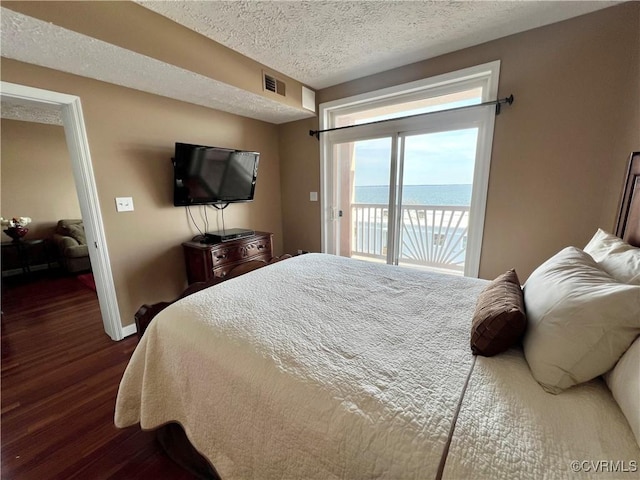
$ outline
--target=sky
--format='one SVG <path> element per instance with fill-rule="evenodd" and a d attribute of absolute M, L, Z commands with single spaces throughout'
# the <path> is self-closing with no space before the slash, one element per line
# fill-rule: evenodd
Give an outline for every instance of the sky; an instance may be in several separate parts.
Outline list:
<path fill-rule="evenodd" d="M 471 184 L 473 180 L 473 172 L 476 152 L 477 128 L 417 135 L 406 138 L 404 173 L 404 185 L 428 185 Z M 355 153 L 355 186 L 388 185 L 389 181 L 391 141 L 390 137 L 356 142 Z"/>

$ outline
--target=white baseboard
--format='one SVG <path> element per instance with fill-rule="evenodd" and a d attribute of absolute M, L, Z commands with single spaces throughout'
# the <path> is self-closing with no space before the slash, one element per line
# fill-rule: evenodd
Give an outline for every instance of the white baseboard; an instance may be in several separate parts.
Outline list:
<path fill-rule="evenodd" d="M 124 337 L 127 337 L 136 333 L 137 333 L 137 329 L 135 323 L 124 327 L 122 327 L 122 332 Z"/>

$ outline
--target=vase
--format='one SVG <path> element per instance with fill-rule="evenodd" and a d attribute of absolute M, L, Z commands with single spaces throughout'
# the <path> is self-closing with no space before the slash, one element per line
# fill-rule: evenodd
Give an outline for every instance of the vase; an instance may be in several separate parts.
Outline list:
<path fill-rule="evenodd" d="M 20 226 L 16 226 L 14 227 L 9 227 L 3 231 L 8 235 L 8 236 L 12 238 L 14 242 L 17 242 L 28 233 L 28 228 Z"/>

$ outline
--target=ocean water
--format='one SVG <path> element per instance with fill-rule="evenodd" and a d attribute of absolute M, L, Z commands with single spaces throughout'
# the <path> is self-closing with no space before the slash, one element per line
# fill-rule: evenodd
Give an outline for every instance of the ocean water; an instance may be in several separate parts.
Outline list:
<path fill-rule="evenodd" d="M 402 204 L 409 205 L 470 206 L 472 185 L 468 184 L 457 184 L 455 185 L 405 185 L 403 188 L 403 195 Z M 355 186 L 355 203 L 376 204 L 387 204 L 389 196 L 389 186 Z"/>

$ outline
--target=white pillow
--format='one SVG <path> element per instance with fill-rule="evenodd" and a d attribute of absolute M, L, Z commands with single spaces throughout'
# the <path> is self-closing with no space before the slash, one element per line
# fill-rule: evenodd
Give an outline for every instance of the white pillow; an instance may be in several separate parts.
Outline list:
<path fill-rule="evenodd" d="M 585 247 L 584 251 L 589 254 L 600 264 L 602 268 L 618 281 L 631 284 L 640 285 L 640 248 L 632 246 L 621 239 L 601 229 L 599 229 Z"/>
<path fill-rule="evenodd" d="M 612 370 L 605 375 L 605 379 L 608 386 L 626 418 L 635 436 L 637 442 L 640 447 L 640 337 L 638 337 Z"/>
<path fill-rule="evenodd" d="M 532 273 L 524 287 L 524 295 L 528 326 L 523 342 L 525 356 L 535 379 L 550 393 L 559 393 L 565 389 L 596 377 L 610 370 L 640 332 L 640 287 L 617 282 L 596 263 L 590 255 L 575 247 L 567 247 L 545 262 Z"/>

